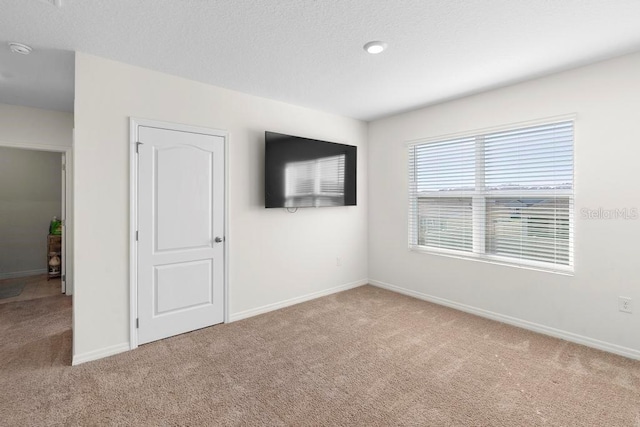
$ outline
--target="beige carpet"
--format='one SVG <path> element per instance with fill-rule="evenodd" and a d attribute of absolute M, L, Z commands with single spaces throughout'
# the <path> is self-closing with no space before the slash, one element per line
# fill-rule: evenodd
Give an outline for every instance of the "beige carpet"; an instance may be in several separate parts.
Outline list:
<path fill-rule="evenodd" d="M 209 328 L 140 347 L 135 351 L 70 368 L 70 298 L 60 296 L 0 305 L 0 424 L 9 426 L 54 425 L 201 425 L 275 426 L 342 425 L 377 426 L 640 426 L 640 363 L 367 286 L 234 323 Z"/>
<path fill-rule="evenodd" d="M 57 295 L 61 295 L 61 283 L 60 278 L 56 278 L 49 280 L 46 274 L 42 274 L 38 275 L 17 278 L 5 279 L 0 280 L 0 288 L 12 285 L 18 283 L 24 284 L 24 287 L 21 293 L 15 296 L 7 298 L 0 298 L 0 304 L 3 304 L 18 301 L 22 301 L 46 297 Z"/>

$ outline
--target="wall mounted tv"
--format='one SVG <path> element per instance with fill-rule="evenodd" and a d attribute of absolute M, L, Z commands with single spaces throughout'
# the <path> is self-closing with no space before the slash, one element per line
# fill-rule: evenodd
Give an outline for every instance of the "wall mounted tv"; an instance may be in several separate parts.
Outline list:
<path fill-rule="evenodd" d="M 327 207 L 356 205 L 356 179 L 357 147 L 348 145 L 293 136 L 267 131 L 265 135 L 265 208 L 276 208 Z"/>

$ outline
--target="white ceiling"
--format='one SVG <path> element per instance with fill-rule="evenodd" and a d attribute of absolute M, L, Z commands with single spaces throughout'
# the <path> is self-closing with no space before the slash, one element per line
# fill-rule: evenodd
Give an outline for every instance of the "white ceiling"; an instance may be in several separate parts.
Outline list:
<path fill-rule="evenodd" d="M 35 47 L 32 64 L 17 55 L 0 54 L 0 73 L 31 78 L 34 86 L 26 86 L 21 78 L 0 80 L 0 102 L 41 104 L 47 108 L 69 109 L 73 91 L 67 86 L 74 79 L 44 79 L 43 75 L 69 73 L 69 54 L 61 51 L 80 51 L 248 93 L 352 117 L 369 120 L 604 59 L 640 49 L 640 0 L 207 0 L 64 0 L 60 10 L 42 0 L 0 0 L 0 42 L 18 41 Z M 387 41 L 389 49 L 378 56 L 367 55 L 361 46 L 371 40 Z M 54 53 L 41 49 L 58 49 Z"/>

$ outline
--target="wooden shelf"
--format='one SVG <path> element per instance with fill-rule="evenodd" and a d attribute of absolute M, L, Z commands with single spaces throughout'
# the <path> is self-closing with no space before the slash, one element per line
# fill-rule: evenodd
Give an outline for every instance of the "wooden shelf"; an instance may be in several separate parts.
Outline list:
<path fill-rule="evenodd" d="M 61 277 L 62 265 L 62 235 L 53 235 L 49 234 L 47 238 L 47 257 L 48 279 L 54 278 Z M 49 263 L 51 259 L 56 256 L 60 259 L 60 265 L 56 267 L 52 267 Z"/>

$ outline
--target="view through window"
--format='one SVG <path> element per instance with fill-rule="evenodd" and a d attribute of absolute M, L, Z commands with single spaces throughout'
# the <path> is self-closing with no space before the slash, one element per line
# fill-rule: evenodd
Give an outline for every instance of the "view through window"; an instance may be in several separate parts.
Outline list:
<path fill-rule="evenodd" d="M 573 261 L 573 121 L 562 121 L 510 130 L 491 132 L 459 138 L 413 144 L 409 146 L 409 190 L 410 200 L 409 243 L 411 247 L 511 263 L 523 264 L 563 270 L 571 269 Z"/>

